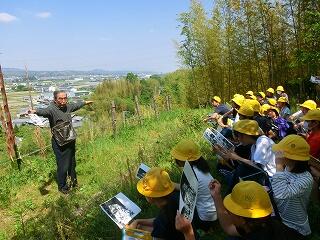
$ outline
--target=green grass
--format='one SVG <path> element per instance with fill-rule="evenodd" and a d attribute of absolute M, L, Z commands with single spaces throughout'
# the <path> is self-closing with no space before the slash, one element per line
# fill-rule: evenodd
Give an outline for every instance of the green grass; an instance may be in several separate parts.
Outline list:
<path fill-rule="evenodd" d="M 171 148 L 181 139 L 187 137 L 199 142 L 203 153 L 212 168 L 212 175 L 219 178 L 215 170 L 215 160 L 210 151 L 209 145 L 202 139 L 202 133 L 207 126 L 201 122 L 202 117 L 206 114 L 208 110 L 181 110 L 161 113 L 158 119 L 146 119 L 142 126 L 130 126 L 121 128 L 115 139 L 108 133 L 95 134 L 96 138 L 90 135 L 88 126 L 84 126 L 80 131 L 80 136 L 77 142 L 77 170 L 80 188 L 67 196 L 63 196 L 57 192 L 57 186 L 55 182 L 55 175 L 56 165 L 50 148 L 45 159 L 40 156 L 31 156 L 26 158 L 21 171 L 14 169 L 5 170 L 0 176 L 0 239 L 120 239 L 121 233 L 114 223 L 100 210 L 99 204 L 121 191 L 139 205 L 142 210 L 138 218 L 155 216 L 156 210 L 148 205 L 146 201 L 136 190 L 136 180 L 133 176 L 139 164 L 143 162 L 150 166 L 160 166 L 166 169 L 175 181 L 179 181 L 180 171 L 171 160 L 170 153 Z M 311 204 L 312 212 L 310 220 L 314 227 L 318 224 L 319 207 Z M 217 229 L 214 236 L 208 236 L 203 239 L 225 239 L 221 229 Z M 22 128 L 19 133 L 28 139 L 33 130 Z M 34 143 L 30 143 L 30 148 L 34 148 Z M 318 235 L 311 239 L 319 239 Z"/>

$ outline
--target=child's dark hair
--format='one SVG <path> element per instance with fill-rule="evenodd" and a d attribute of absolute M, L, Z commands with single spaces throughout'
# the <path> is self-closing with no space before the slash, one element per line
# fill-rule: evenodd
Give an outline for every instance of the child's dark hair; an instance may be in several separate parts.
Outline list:
<path fill-rule="evenodd" d="M 272 220 L 270 215 L 267 215 L 269 216 L 258 218 L 244 218 L 246 222 L 247 227 L 249 228 L 249 232 L 252 232 L 259 231 L 262 227 L 272 229 Z M 237 228 L 238 232 L 242 235 L 248 234 L 246 233 L 248 232 L 241 227 Z"/>
<path fill-rule="evenodd" d="M 210 168 L 209 165 L 205 159 L 201 156 L 198 160 L 192 161 L 189 162 L 191 166 L 196 166 L 200 171 L 204 173 L 208 173 L 210 172 Z"/>
<path fill-rule="evenodd" d="M 309 166 L 308 161 L 295 161 L 294 160 L 295 164 L 293 168 L 290 172 L 295 173 L 302 173 L 307 171 L 311 171 L 310 170 Z"/>

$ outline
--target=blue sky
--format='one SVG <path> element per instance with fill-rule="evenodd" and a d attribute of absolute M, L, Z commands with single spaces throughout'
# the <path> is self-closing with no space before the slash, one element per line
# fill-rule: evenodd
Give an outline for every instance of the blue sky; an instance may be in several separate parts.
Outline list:
<path fill-rule="evenodd" d="M 3 67 L 14 67 L 23 68 L 26 64 L 30 70 L 65 70 L 69 69 L 78 70 L 102 69 L 109 70 L 126 70 L 166 72 L 173 71 L 179 67 L 174 41 L 179 41 L 179 32 L 177 18 L 179 13 L 188 10 L 190 4 L 190 0 L 93 0 L 89 1 L 79 0 L 1 0 L 0 7 L 0 53 L 0 62 Z M 207 10 L 211 8 L 212 1 L 201 0 Z"/>

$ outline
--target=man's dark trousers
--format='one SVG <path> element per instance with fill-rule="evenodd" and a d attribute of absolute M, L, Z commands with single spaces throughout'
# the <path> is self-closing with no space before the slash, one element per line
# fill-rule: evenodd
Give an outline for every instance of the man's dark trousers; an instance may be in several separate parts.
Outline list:
<path fill-rule="evenodd" d="M 55 140 L 56 139 L 52 138 L 52 147 L 56 158 L 57 168 L 57 176 L 58 186 L 59 190 L 64 189 L 64 190 L 68 189 L 67 183 L 66 180 L 67 180 L 67 176 L 70 176 L 72 184 L 77 182 L 75 167 L 76 167 L 75 154 L 75 141 L 74 141 L 63 146 L 59 146 Z"/>

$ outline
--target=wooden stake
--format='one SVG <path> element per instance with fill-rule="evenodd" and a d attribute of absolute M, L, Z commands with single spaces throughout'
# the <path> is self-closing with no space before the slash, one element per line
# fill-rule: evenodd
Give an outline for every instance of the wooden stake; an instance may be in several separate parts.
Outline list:
<path fill-rule="evenodd" d="M 15 139 L 13 127 L 12 123 L 11 116 L 8 104 L 6 92 L 5 88 L 3 75 L 1 67 L 1 64 L 0 66 L 0 89 L 2 96 L 4 112 L 4 117 L 6 124 L 6 129 L 7 145 L 8 153 L 11 160 L 13 161 L 14 157 L 18 157 L 13 155 L 15 155 Z"/>
<path fill-rule="evenodd" d="M 154 112 L 155 115 L 158 119 L 158 112 L 157 105 L 155 97 L 153 97 L 152 100 L 152 105 Z"/>
<path fill-rule="evenodd" d="M 2 103 L 0 106 L 0 119 L 2 128 L 5 133 L 6 133 L 7 129 L 6 131 L 7 127 L 6 129 L 6 124 L 4 116 L 4 111 Z"/>
<path fill-rule="evenodd" d="M 111 111 L 112 115 L 112 121 L 113 137 L 117 136 L 116 135 L 116 108 L 115 103 L 113 100 L 111 103 L 112 107 Z"/>
<path fill-rule="evenodd" d="M 122 111 L 122 115 L 123 125 L 126 126 L 126 111 Z"/>
<path fill-rule="evenodd" d="M 166 110 L 169 111 L 170 110 L 169 101 L 169 96 L 166 96 Z"/>
<path fill-rule="evenodd" d="M 142 124 L 141 114 L 140 109 L 138 98 L 139 97 L 135 96 L 135 101 L 136 111 L 138 116 L 138 120 L 139 124 Z"/>
<path fill-rule="evenodd" d="M 41 132 L 40 127 L 36 127 L 34 131 L 35 140 L 38 147 L 39 147 L 41 154 L 41 155 L 44 159 L 45 155 L 45 145 L 46 145 L 45 141 L 42 136 Z"/>
<path fill-rule="evenodd" d="M 131 186 L 132 189 L 133 186 L 133 178 L 131 169 L 129 161 L 131 161 L 127 158 L 126 160 L 127 166 L 129 177 L 130 182 Z"/>

